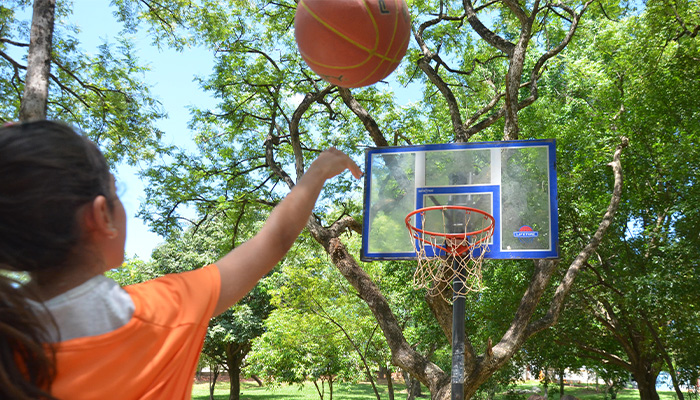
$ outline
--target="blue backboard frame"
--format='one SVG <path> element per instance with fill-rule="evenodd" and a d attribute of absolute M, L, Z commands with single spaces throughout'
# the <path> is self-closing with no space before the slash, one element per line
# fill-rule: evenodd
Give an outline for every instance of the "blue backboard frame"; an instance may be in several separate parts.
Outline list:
<path fill-rule="evenodd" d="M 405 198 L 401 199 L 405 213 L 425 206 L 423 195 L 429 192 L 439 194 L 460 194 L 484 192 L 492 193 L 492 210 L 496 223 L 493 239 L 488 247 L 485 258 L 500 259 L 558 258 L 558 213 L 556 175 L 556 142 L 552 139 L 539 140 L 462 143 L 368 148 L 365 152 L 365 180 L 363 228 L 361 259 L 365 261 L 400 259 L 416 259 L 416 252 L 406 247 L 399 251 L 395 250 L 411 240 L 404 225 L 399 229 L 399 215 L 395 215 L 388 224 L 386 219 L 371 218 L 374 197 L 383 189 L 371 180 L 379 181 L 376 171 L 388 177 L 388 167 L 375 161 L 385 159 L 410 160 L 411 156 L 415 158 L 416 166 L 412 168 L 411 161 L 399 168 L 414 174 L 412 183 L 410 176 L 404 180 Z M 512 167 L 501 165 L 505 154 L 521 155 L 537 154 L 542 180 L 546 175 L 546 192 L 540 200 L 545 199 L 547 208 L 537 211 L 548 218 L 544 228 L 525 223 L 515 227 L 506 225 L 501 219 L 503 207 L 518 207 L 518 201 L 512 200 L 513 190 L 507 190 L 511 197 L 502 200 L 501 184 L 506 184 L 511 175 L 495 170 L 499 168 L 509 172 Z M 422 157 L 428 159 L 431 155 L 448 154 L 452 159 L 460 157 L 467 151 L 474 151 L 470 154 L 491 154 L 491 178 L 495 182 L 431 185 L 433 181 L 425 182 L 426 176 L 420 177 L 418 160 Z M 383 225 L 392 225 L 391 236 L 401 236 L 400 246 L 376 249 L 370 242 L 380 236 L 388 236 L 380 231 Z M 540 248 L 512 248 L 533 240 L 543 242 Z M 397 179 L 389 183 L 396 186 Z M 414 191 L 409 196 L 408 189 Z"/>

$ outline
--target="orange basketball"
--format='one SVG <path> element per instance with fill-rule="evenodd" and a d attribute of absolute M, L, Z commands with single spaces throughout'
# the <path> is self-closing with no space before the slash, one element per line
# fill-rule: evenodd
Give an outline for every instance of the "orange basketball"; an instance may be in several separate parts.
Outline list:
<path fill-rule="evenodd" d="M 371 85 L 386 77 L 394 71 L 405 54 L 409 43 L 411 29 L 410 18 L 405 0 L 299 0 L 295 16 L 295 38 L 302 57 L 310 68 L 328 82 L 343 87 L 351 88 Z"/>

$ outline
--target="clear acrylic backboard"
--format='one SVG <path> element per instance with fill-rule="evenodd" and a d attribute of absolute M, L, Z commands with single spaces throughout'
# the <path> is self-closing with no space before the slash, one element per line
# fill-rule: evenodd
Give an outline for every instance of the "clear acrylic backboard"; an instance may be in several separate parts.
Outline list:
<path fill-rule="evenodd" d="M 458 205 L 481 209 L 495 218 L 495 230 L 486 250 L 485 258 L 510 259 L 558 258 L 558 232 L 555 140 L 511 141 L 467 143 L 371 148 L 366 149 L 365 182 L 362 248 L 361 260 L 366 261 L 396 259 L 416 259 L 416 254 L 405 224 L 405 218 L 410 212 L 423 207 L 446 205 Z"/>

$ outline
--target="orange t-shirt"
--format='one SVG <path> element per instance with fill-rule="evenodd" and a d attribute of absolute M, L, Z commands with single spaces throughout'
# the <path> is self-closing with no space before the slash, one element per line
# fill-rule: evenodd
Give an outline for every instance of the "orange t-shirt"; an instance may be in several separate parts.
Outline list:
<path fill-rule="evenodd" d="M 208 325 L 219 297 L 220 289 L 220 277 L 218 269 L 214 265 L 179 274 L 174 274 L 123 288 L 130 294 L 135 306 L 134 314 L 127 324 L 111 332 L 95 336 L 77 338 L 58 343 L 56 357 L 58 374 L 52 386 L 52 394 L 62 400 L 97 399 L 104 400 L 157 399 L 169 400 L 190 399 L 194 374 Z"/>

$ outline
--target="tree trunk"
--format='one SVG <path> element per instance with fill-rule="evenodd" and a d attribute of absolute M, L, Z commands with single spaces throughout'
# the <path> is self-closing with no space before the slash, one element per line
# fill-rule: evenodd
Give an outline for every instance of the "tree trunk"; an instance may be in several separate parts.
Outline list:
<path fill-rule="evenodd" d="M 240 400 L 240 373 L 243 360 L 250 350 L 251 346 L 250 342 L 246 342 L 244 343 L 228 343 L 226 350 L 226 359 L 230 380 L 229 400 Z"/>
<path fill-rule="evenodd" d="M 638 385 L 638 389 L 640 397 L 640 400 L 659 400 L 659 396 L 656 390 L 656 381 L 658 373 L 651 371 L 645 368 L 640 371 L 633 371 L 633 375 Z"/>
<path fill-rule="evenodd" d="M 258 387 L 262 387 L 263 386 L 263 382 L 262 381 L 258 376 L 254 375 L 252 375 L 251 378 L 255 380 L 258 385 Z"/>
<path fill-rule="evenodd" d="M 229 367 L 230 385 L 229 400 L 240 400 L 240 365 L 241 365 L 240 361 L 235 363 Z"/>
<path fill-rule="evenodd" d="M 403 371 L 403 375 L 407 390 L 407 400 L 415 400 L 418 398 L 422 397 L 420 381 L 414 378 L 409 374 L 405 371 Z"/>
<path fill-rule="evenodd" d="M 560 395 L 560 400 L 564 395 L 564 383 L 565 369 L 560 369 L 559 373 Z"/>
<path fill-rule="evenodd" d="M 314 379 L 314 381 L 313 382 L 319 396 L 320 400 L 324 400 L 325 384 L 324 382 L 321 378 L 321 387 L 319 387 L 318 383 L 318 379 Z"/>
<path fill-rule="evenodd" d="M 681 389 L 677 378 L 677 374 L 675 368 L 671 359 L 669 353 L 663 343 L 650 319 L 647 317 L 646 313 L 642 313 L 645 320 L 646 325 L 653 337 L 659 351 L 667 365 L 669 372 L 678 400 L 684 400 L 684 395 Z"/>
<path fill-rule="evenodd" d="M 56 0 L 34 0 L 33 13 L 27 62 L 27 70 L 24 90 L 19 117 L 21 121 L 31 121 L 45 119 L 46 115 L 48 98 L 48 89 L 51 61 L 52 40 L 54 28 L 54 21 L 56 4 Z"/>
<path fill-rule="evenodd" d="M 214 400 L 215 385 L 219 375 L 219 366 L 217 365 L 211 365 L 210 367 L 209 384 L 210 400 Z"/>
<path fill-rule="evenodd" d="M 387 387 L 389 398 L 389 400 L 394 400 L 394 391 L 393 384 L 392 369 L 390 368 L 386 368 L 387 383 Z"/>

